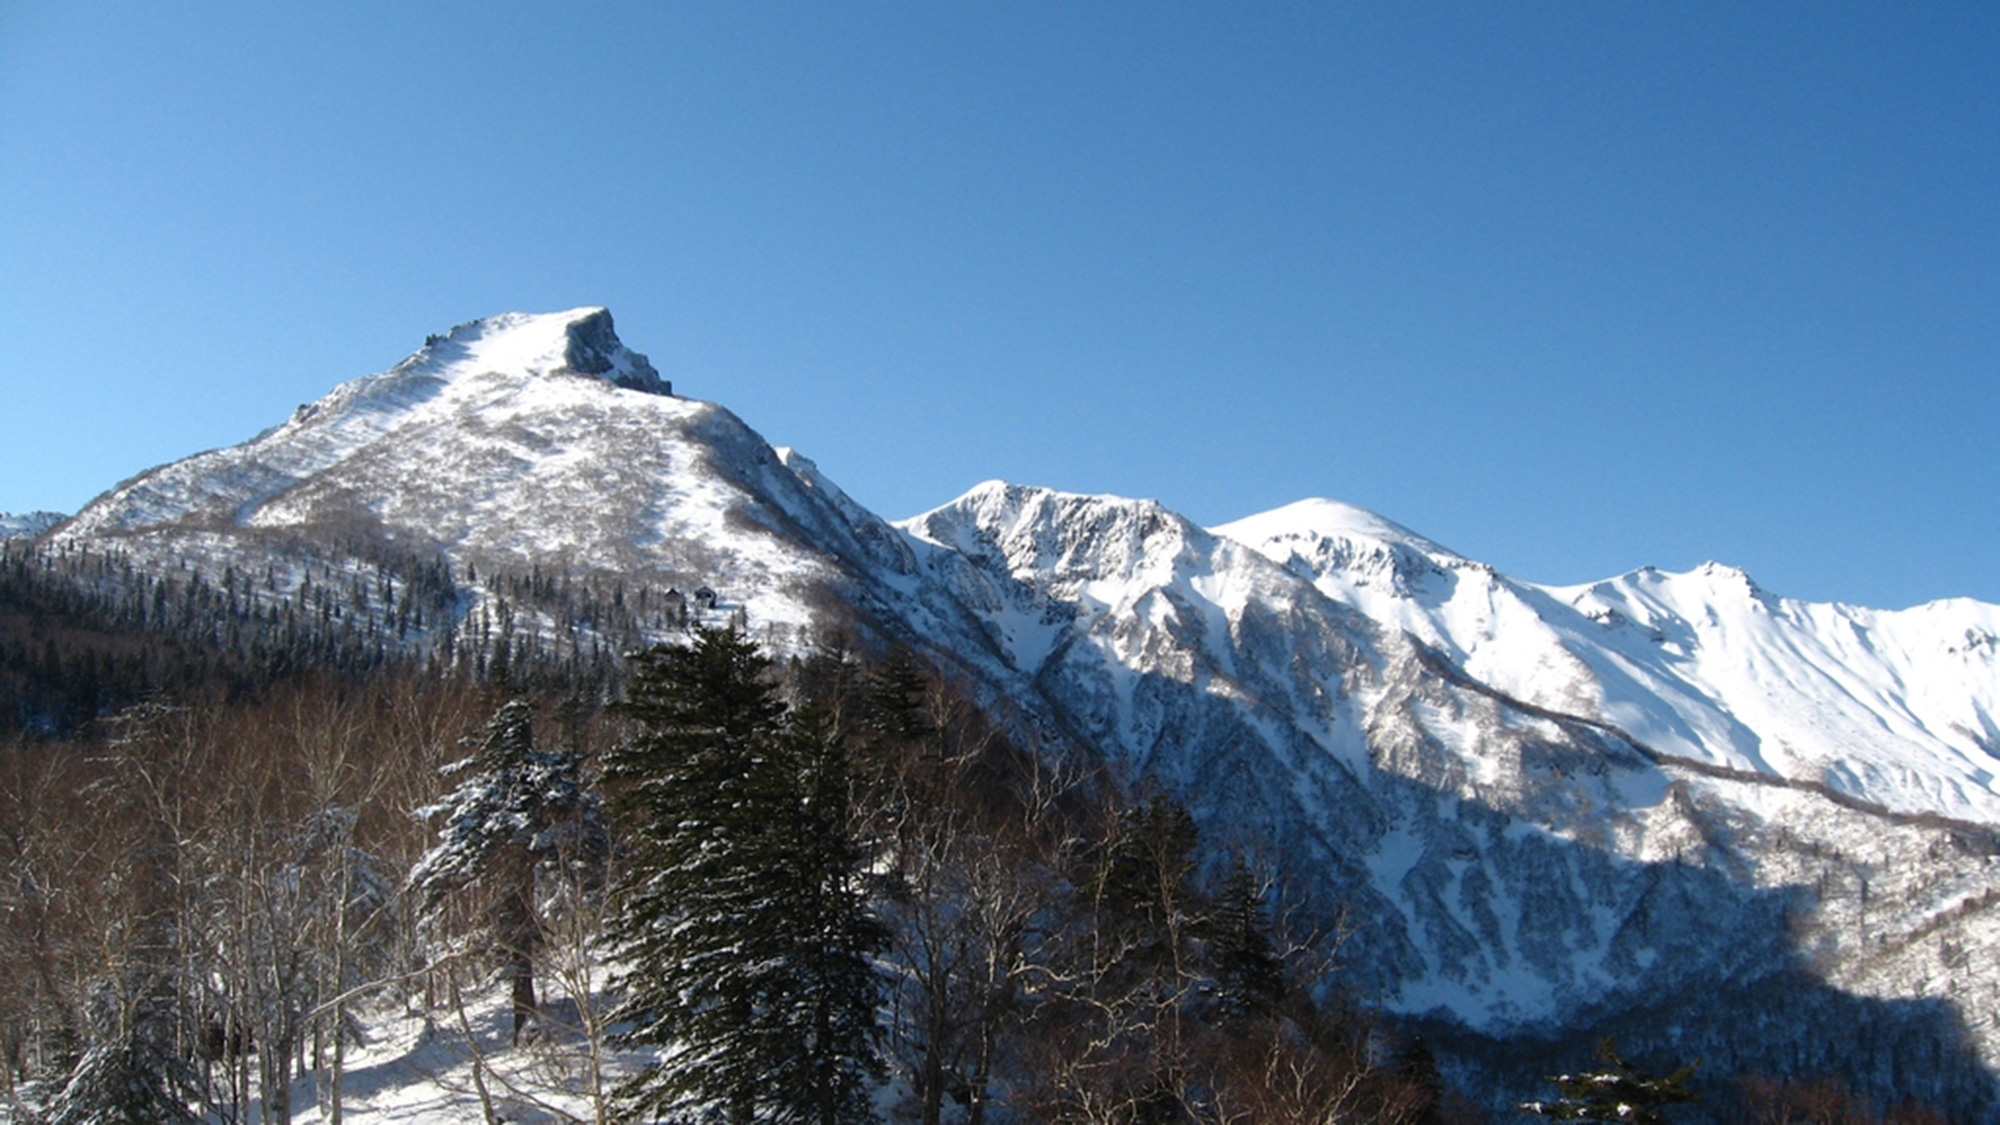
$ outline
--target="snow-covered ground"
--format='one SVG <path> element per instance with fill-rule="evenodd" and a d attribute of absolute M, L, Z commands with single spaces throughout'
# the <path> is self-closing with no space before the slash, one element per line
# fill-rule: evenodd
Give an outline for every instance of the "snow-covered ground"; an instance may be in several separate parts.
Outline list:
<path fill-rule="evenodd" d="M 597 1097 L 635 1069 L 644 1056 L 603 1052 L 604 1082 L 593 1082 L 590 1045 L 578 1027 L 576 1002 L 565 997 L 548 1006 L 549 1018 L 533 1042 L 510 1046 L 511 1015 L 504 989 L 494 987 L 463 995 L 463 1022 L 448 1003 L 429 1017 L 397 1003 L 361 1009 L 364 1042 L 348 1049 L 342 1081 L 341 1117 L 354 1125 L 486 1121 L 489 1105 L 498 1120 L 534 1125 L 597 1121 Z M 329 1074 L 324 1067 L 295 1082 L 293 1121 L 299 1125 L 321 1125 L 332 1120 Z"/>

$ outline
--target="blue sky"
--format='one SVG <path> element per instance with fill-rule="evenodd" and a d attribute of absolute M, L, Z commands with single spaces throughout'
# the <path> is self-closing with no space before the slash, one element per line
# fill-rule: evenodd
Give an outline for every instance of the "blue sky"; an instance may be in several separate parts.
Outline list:
<path fill-rule="evenodd" d="M 149 465 L 248 438 L 340 381 L 389 367 L 433 332 L 487 313 L 608 304 L 623 336 L 690 395 L 724 402 L 774 442 L 799 447 L 862 502 L 893 518 L 930 508 L 989 478 L 1153 498 L 1211 525 L 1316 494 L 1364 505 L 1524 579 L 1576 583 L 1640 566 L 1732 562 L 1783 595 L 1896 607 L 1948 596 L 2000 596 L 2000 4 L 1315 4 L 122 4 L 0 0 L 0 510 L 69 509 Z"/>

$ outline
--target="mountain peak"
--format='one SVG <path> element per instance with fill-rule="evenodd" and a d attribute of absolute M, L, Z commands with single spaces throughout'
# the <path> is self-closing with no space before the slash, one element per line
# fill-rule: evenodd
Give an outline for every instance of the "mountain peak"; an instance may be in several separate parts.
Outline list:
<path fill-rule="evenodd" d="M 1383 516 L 1358 506 L 1324 498 L 1309 498 L 1208 529 L 1213 533 L 1223 536 L 1282 556 L 1290 554 L 1290 546 L 1301 542 L 1328 541 L 1371 542 L 1410 548 L 1433 558 L 1458 558 L 1458 554 Z"/>
<path fill-rule="evenodd" d="M 661 377 L 645 355 L 628 349 L 616 335 L 611 312 L 600 305 L 547 314 L 507 313 L 462 323 L 443 335 L 428 337 L 424 348 L 405 363 L 432 366 L 470 367 L 476 370 L 523 370 L 536 375 L 565 372 L 599 377 L 620 387 L 657 394 L 672 395 L 671 383 Z"/>
<path fill-rule="evenodd" d="M 1744 568 L 1708 560 L 1687 574 L 1688 578 L 1697 580 L 1715 596 L 1725 596 L 1733 599 L 1746 596 L 1758 601 L 1768 601 L 1774 597 L 1758 584 Z"/>
<path fill-rule="evenodd" d="M 1076 493 L 1044 486 L 1021 484 L 992 478 L 978 484 L 956 499 L 938 508 L 901 522 L 908 527 L 918 527 L 942 519 L 948 521 L 964 517 L 989 523 L 1011 522 L 1025 517 L 1050 518 L 1052 513 L 1072 513 L 1086 510 L 1096 513 L 1124 513 L 1156 524 L 1164 518 L 1178 523 L 1186 521 L 1156 500 L 1105 494 Z"/>

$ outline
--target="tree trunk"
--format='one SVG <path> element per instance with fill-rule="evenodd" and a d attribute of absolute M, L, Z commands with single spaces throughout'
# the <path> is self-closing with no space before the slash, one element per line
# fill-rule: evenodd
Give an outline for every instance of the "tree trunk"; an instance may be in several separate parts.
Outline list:
<path fill-rule="evenodd" d="M 533 858 L 524 853 L 513 858 L 516 868 L 512 875 L 512 889 L 503 896 L 496 928 L 503 949 L 512 1002 L 512 1044 L 519 1045 L 526 1027 L 538 1014 L 534 972 L 534 958 L 539 930 L 535 913 L 535 870 Z"/>
<path fill-rule="evenodd" d="M 922 1125 L 939 1125 L 941 1118 L 941 1106 L 944 1093 L 944 1070 L 938 1047 L 933 1043 L 927 1044 L 921 1065 L 919 1083 L 922 1094 Z"/>
<path fill-rule="evenodd" d="M 344 1006 L 336 1005 L 333 1014 L 334 1030 L 333 1061 L 330 1079 L 328 1104 L 325 1111 L 330 1125 L 343 1125 L 343 1085 L 345 1046 Z"/>
<path fill-rule="evenodd" d="M 532 966 L 524 956 L 516 959 L 510 967 L 513 1016 L 512 1029 L 512 1043 L 519 1046 L 525 1028 L 538 1010 Z"/>
<path fill-rule="evenodd" d="M 270 1125 L 290 1125 L 292 1117 L 291 1092 L 292 1057 L 295 1045 L 292 1041 L 293 1037 L 289 1031 L 277 1041 L 263 1044 L 260 1063 L 264 1109 L 263 1120 Z"/>

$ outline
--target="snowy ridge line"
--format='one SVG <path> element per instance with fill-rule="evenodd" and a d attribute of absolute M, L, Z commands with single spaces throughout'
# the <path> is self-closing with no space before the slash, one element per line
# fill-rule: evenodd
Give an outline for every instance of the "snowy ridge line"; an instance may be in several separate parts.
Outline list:
<path fill-rule="evenodd" d="M 1838 791 L 1824 783 L 1726 766 L 1661 751 L 1648 745 L 1613 723 L 1548 708 L 1519 698 L 1472 678 L 1440 653 L 1414 636 L 1410 636 L 1420 662 L 1429 670 L 1449 682 L 1523 712 L 1561 724 L 1580 726 L 1617 738 L 1651 763 L 1718 779 L 1809 793 L 1846 809 L 1883 820 L 1901 827 L 1939 828 L 1982 838 L 2000 850 L 2000 825 L 1945 816 L 1934 811 L 1906 812 Z"/>

